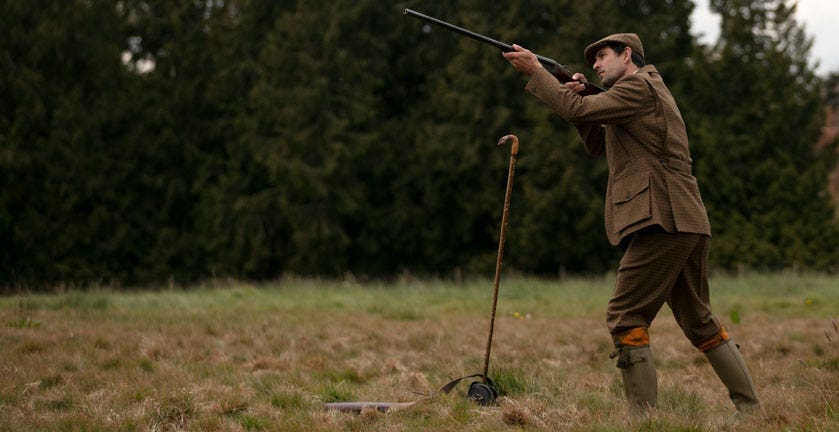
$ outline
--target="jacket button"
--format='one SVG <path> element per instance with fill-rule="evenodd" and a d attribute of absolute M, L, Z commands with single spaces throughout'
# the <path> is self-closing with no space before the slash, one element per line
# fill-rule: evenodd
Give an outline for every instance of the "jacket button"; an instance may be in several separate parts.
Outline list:
<path fill-rule="evenodd" d="M 627 192 L 627 193 L 625 197 L 626 200 L 629 200 L 631 197 L 630 193 Z"/>

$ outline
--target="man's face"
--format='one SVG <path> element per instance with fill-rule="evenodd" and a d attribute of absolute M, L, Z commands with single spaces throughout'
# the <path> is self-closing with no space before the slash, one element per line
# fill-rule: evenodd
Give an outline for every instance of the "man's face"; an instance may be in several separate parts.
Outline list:
<path fill-rule="evenodd" d="M 601 82 L 606 87 L 610 87 L 619 79 L 625 75 L 627 67 L 625 51 L 621 53 L 617 53 L 610 47 L 603 47 L 597 53 L 595 57 L 596 60 L 593 67 Z"/>

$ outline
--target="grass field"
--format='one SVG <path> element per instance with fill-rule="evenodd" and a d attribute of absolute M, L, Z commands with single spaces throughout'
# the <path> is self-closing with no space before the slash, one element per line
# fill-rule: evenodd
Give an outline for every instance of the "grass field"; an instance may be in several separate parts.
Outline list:
<path fill-rule="evenodd" d="M 431 398 L 404 410 L 384 414 L 369 410 L 357 415 L 323 410 L 325 402 L 362 400 L 407 402 L 421 399 L 452 378 L 481 371 L 489 319 L 491 282 L 453 283 L 405 280 L 389 285 L 291 279 L 260 286 L 226 282 L 187 290 L 112 291 L 105 289 L 44 295 L 20 295 L 0 298 L 0 430 L 132 431 L 139 430 L 418 431 L 579 430 L 583 431 L 670 430 L 838 431 L 839 423 L 839 277 L 823 275 L 759 274 L 740 276 L 716 276 L 711 280 L 713 309 L 739 344 L 751 369 L 765 410 L 754 417 L 735 418 L 725 390 L 705 360 L 682 336 L 666 306 L 650 330 L 659 378 L 659 407 L 649 417 L 630 421 L 626 416 L 619 373 L 608 356 L 613 349 L 605 327 L 604 307 L 614 285 L 611 277 L 552 281 L 523 278 L 502 279 L 490 373 L 502 395 L 497 406 L 482 408 L 463 398 L 468 381 L 451 393 Z"/>

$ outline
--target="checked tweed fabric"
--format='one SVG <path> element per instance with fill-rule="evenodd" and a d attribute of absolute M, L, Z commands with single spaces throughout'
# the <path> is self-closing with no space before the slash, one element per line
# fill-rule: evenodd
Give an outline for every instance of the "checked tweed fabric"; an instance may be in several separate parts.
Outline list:
<path fill-rule="evenodd" d="M 588 152 L 595 156 L 606 156 L 609 171 L 609 180 L 605 201 L 605 228 L 610 244 L 618 245 L 623 238 L 647 226 L 658 225 L 668 232 L 681 232 L 711 235 L 710 226 L 695 177 L 691 174 L 691 162 L 685 126 L 676 103 L 655 67 L 649 64 L 631 75 L 621 78 L 607 91 L 599 94 L 582 97 L 561 84 L 548 72 L 541 68 L 533 73 L 525 89 L 562 117 L 574 123 L 578 129 Z"/>
<path fill-rule="evenodd" d="M 612 335 L 637 327 L 649 328 L 665 301 L 669 306 L 678 324 L 691 343 L 698 347 L 718 332 L 722 323 L 711 313 L 707 272 L 710 238 L 706 235 L 687 233 L 668 233 L 656 226 L 636 232 L 619 264 L 615 291 L 607 307 L 607 325 Z"/>
<path fill-rule="evenodd" d="M 696 179 L 692 174 L 686 129 L 679 109 L 656 68 L 650 64 L 620 79 L 607 92 L 582 97 L 561 84 L 546 70 L 540 68 L 531 77 L 525 89 L 558 114 L 576 125 L 587 151 L 594 156 L 606 156 L 609 178 L 605 200 L 605 228 L 610 244 L 626 247 L 618 271 L 615 291 L 607 309 L 607 324 L 612 335 L 637 327 L 649 327 L 663 304 L 668 303 L 687 338 L 696 346 L 717 333 L 721 323 L 712 315 L 709 303 L 707 264 L 711 230 Z"/>

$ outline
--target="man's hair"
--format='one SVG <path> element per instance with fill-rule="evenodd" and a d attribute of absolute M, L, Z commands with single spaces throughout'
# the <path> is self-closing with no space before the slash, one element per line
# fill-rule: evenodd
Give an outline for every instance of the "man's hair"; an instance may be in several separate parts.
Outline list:
<path fill-rule="evenodd" d="M 633 64 L 640 68 L 646 65 L 645 59 L 638 53 L 633 50 L 631 54 L 631 60 Z M 622 53 L 627 47 L 627 45 L 617 42 L 608 42 L 605 46 L 610 48 L 617 54 Z"/>

